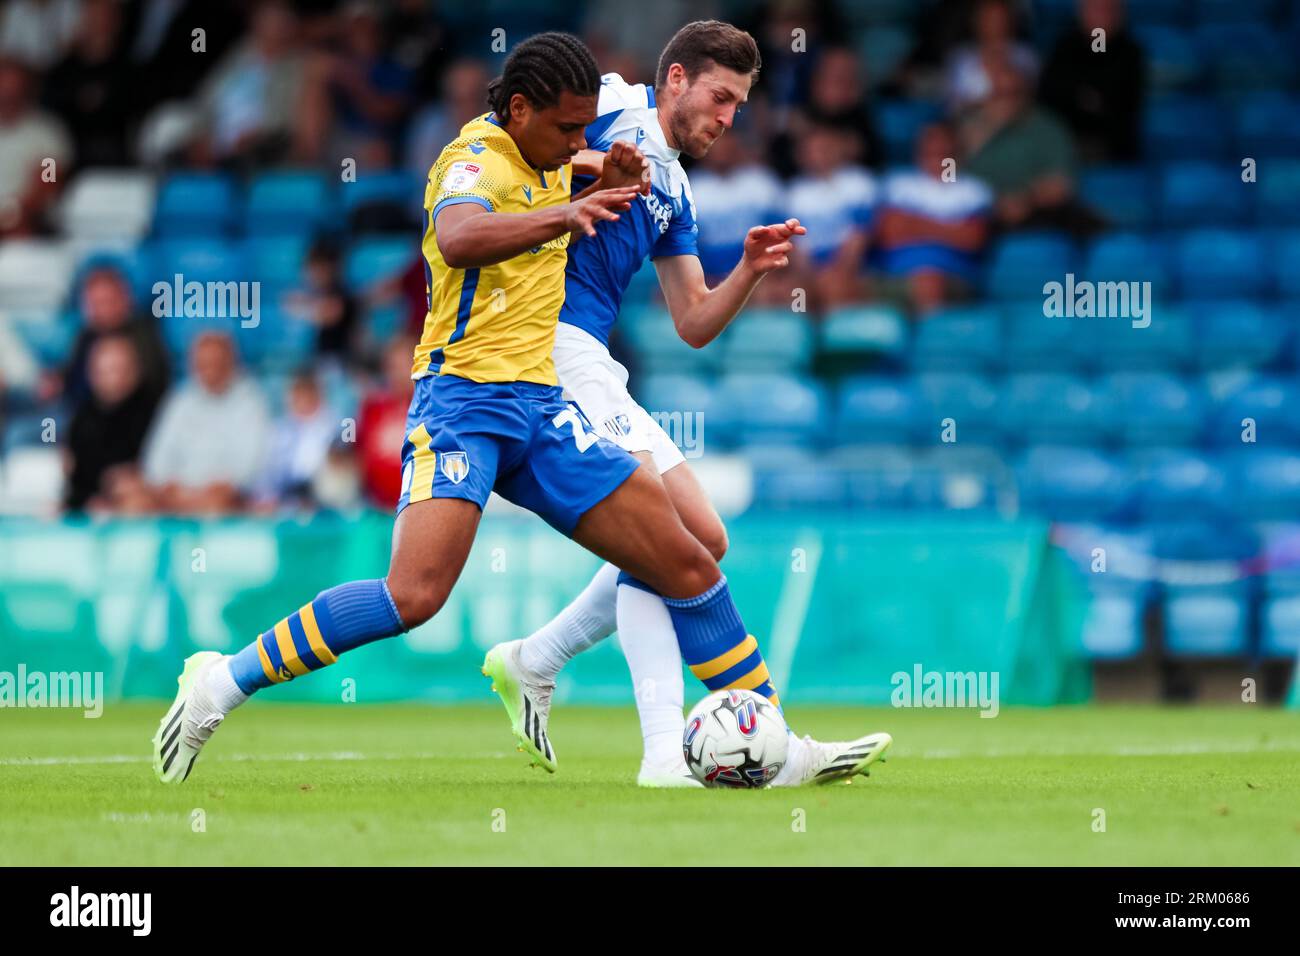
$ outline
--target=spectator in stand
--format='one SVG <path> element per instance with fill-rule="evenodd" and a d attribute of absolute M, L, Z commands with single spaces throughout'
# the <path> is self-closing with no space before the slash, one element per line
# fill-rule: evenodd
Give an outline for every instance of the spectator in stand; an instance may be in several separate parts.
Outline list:
<path fill-rule="evenodd" d="M 71 141 L 63 124 L 55 117 L 33 108 L 33 79 L 30 71 L 17 60 L 0 55 L 0 238 L 17 235 L 30 235 L 40 230 L 46 209 L 56 197 L 60 186 L 70 174 L 73 155 Z"/>
<path fill-rule="evenodd" d="M 287 409 L 273 426 L 270 454 L 256 483 L 256 497 L 262 510 L 269 511 L 279 507 L 311 508 L 316 504 L 312 483 L 324 465 L 332 445 L 340 438 L 341 430 L 339 422 L 324 402 L 320 384 L 311 370 L 301 370 L 293 377 L 289 386 Z"/>
<path fill-rule="evenodd" d="M 406 418 L 414 383 L 411 378 L 412 357 L 417 339 L 400 335 L 389 343 L 383 354 L 381 384 L 364 397 L 358 420 L 357 439 L 362 481 L 367 500 L 376 507 L 387 510 L 394 508 L 400 495 L 402 480 L 399 457 L 405 434 Z"/>
<path fill-rule="evenodd" d="M 699 224 L 698 245 L 700 262 L 711 285 L 725 278 L 740 260 L 747 231 L 753 226 L 782 220 L 782 184 L 768 168 L 756 161 L 751 145 L 742 134 L 733 131 L 718 139 L 701 162 L 691 172 L 691 191 Z M 774 273 L 759 287 L 760 291 L 778 276 Z"/>
<path fill-rule="evenodd" d="M 8 4 L 0 5 L 0 56 L 11 56 L 35 71 L 45 71 L 62 57 L 77 30 L 83 0 L 9 0 Z"/>
<path fill-rule="evenodd" d="M 69 510 L 110 511 L 114 505 L 114 485 L 127 473 L 134 471 L 159 399 L 146 387 L 134 341 L 124 333 L 114 332 L 100 336 L 89 351 L 89 394 L 76 406 L 70 425 L 65 466 L 67 471 L 66 506 Z"/>
<path fill-rule="evenodd" d="M 318 155 L 329 122 L 320 68 L 315 68 L 298 43 L 295 14 L 286 3 L 270 0 L 255 9 L 248 37 L 225 58 L 203 84 L 199 97 L 207 138 L 199 144 L 199 159 L 239 165 L 263 165 L 289 159 L 311 163 Z"/>
<path fill-rule="evenodd" d="M 811 291 L 811 308 L 822 310 L 862 300 L 866 292 L 862 273 L 877 202 L 877 182 L 869 171 L 849 161 L 854 148 L 852 136 L 834 125 L 812 123 L 798 144 L 799 174 L 790 181 L 784 203 L 786 216 L 797 218 L 809 232 L 795 247 L 792 281 Z"/>
<path fill-rule="evenodd" d="M 382 24 L 376 9 L 369 3 L 352 3 L 343 13 L 342 52 L 326 57 L 325 75 L 335 126 L 331 151 L 336 155 L 354 157 L 362 170 L 386 169 L 394 166 L 398 130 L 408 108 L 412 77 L 410 72 L 386 55 Z"/>
<path fill-rule="evenodd" d="M 1085 162 L 1132 162 L 1140 157 L 1140 131 L 1146 81 L 1145 56 L 1128 29 L 1122 0 L 1080 0 L 1077 22 L 1058 39 L 1044 68 L 1040 88 L 1040 101 L 1064 119 L 1074 133 Z M 1093 30 L 1104 30 L 1104 54 L 1096 51 Z"/>
<path fill-rule="evenodd" d="M 304 268 L 306 281 L 303 290 L 289 294 L 287 306 L 317 326 L 317 356 L 344 366 L 352 364 L 358 318 L 358 304 L 343 282 L 341 251 L 331 240 L 319 239 L 310 247 Z"/>
<path fill-rule="evenodd" d="M 960 114 L 984 101 L 990 94 L 993 84 L 990 68 L 993 64 L 1010 63 L 1022 76 L 1033 77 L 1039 68 L 1037 58 L 1031 47 L 1017 39 L 1018 27 L 1015 8 L 1011 0 L 980 0 L 974 8 L 971 23 L 973 40 L 956 48 L 950 55 L 946 69 L 945 98 L 953 114 Z"/>
<path fill-rule="evenodd" d="M 1101 221 L 1075 198 L 1075 149 L 1069 130 L 1052 114 L 1034 105 L 1026 78 L 1013 64 L 1005 61 L 989 65 L 993 85 L 990 95 L 964 118 L 959 127 L 959 141 L 967 158 L 963 170 L 987 182 L 995 194 L 995 220 L 1001 228 L 1057 228 L 1083 235 L 1095 231 Z"/>
<path fill-rule="evenodd" d="M 836 127 L 851 136 L 853 147 L 849 158 L 851 162 L 874 168 L 880 167 L 884 160 L 883 146 L 876 130 L 868 107 L 863 65 L 855 52 L 847 47 L 827 47 L 818 56 L 811 78 L 808 102 L 791 116 L 790 131 L 778 137 L 772 145 L 777 169 L 794 170 L 797 166 L 793 155 L 797 144 L 811 123 Z"/>
<path fill-rule="evenodd" d="M 137 310 L 129 282 L 124 274 L 114 265 L 103 263 L 90 266 L 82 282 L 79 303 L 82 326 L 73 345 L 71 357 L 60 382 L 57 376 L 50 377 L 42 391 L 47 399 L 61 392 L 73 405 L 83 402 L 90 392 L 89 356 L 96 343 L 106 336 L 123 335 L 132 342 L 140 364 L 141 388 L 157 402 L 166 389 L 170 375 L 168 355 L 155 319 L 150 313 Z"/>
<path fill-rule="evenodd" d="M 167 396 L 147 439 L 143 461 L 143 482 L 122 492 L 133 510 L 190 513 L 229 513 L 242 508 L 268 451 L 269 413 L 265 398 L 253 382 L 239 373 L 233 342 L 227 334 L 207 331 L 196 339 L 191 350 L 192 379 L 173 389 Z"/>
<path fill-rule="evenodd" d="M 956 138 L 947 124 L 933 124 L 922 131 L 916 143 L 916 168 L 894 172 L 884 180 L 876 241 L 879 261 L 884 272 L 904 284 L 906 297 L 919 317 L 969 293 L 978 274 L 980 255 L 987 241 L 993 197 L 988 187 L 975 176 L 958 172 Z"/>
<path fill-rule="evenodd" d="M 69 51 L 51 70 L 44 85 L 46 107 L 65 121 L 73 137 L 77 162 L 82 167 L 125 164 L 127 160 L 127 117 L 133 109 L 131 90 L 132 76 L 122 39 L 122 9 L 118 0 L 85 0 L 77 34 Z"/>
<path fill-rule="evenodd" d="M 487 112 L 485 93 L 491 75 L 483 63 L 473 59 L 460 59 L 449 66 L 443 78 L 441 96 L 413 117 L 408 135 L 404 164 L 411 172 L 422 179 L 427 176 L 433 163 L 443 148 L 458 136 L 460 129 L 472 119 Z"/>

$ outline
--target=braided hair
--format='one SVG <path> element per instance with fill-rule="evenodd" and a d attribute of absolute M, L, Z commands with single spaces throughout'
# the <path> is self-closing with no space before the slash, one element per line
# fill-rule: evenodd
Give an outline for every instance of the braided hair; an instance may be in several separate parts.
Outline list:
<path fill-rule="evenodd" d="M 592 53 L 581 40 L 571 34 L 560 32 L 544 32 L 531 37 L 518 44 L 506 59 L 502 75 L 491 81 L 488 87 L 488 104 L 500 122 L 505 122 L 509 117 L 509 104 L 514 93 L 521 93 L 537 110 L 555 106 L 564 90 L 579 96 L 596 96 L 600 87 L 600 75 Z"/>

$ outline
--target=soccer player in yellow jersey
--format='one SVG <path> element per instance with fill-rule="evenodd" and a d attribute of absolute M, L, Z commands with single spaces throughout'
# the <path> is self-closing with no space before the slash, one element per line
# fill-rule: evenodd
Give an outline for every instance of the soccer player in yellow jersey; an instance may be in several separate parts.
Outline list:
<path fill-rule="evenodd" d="M 331 664 L 342 653 L 422 624 L 441 609 L 465 562 L 491 490 L 533 511 L 566 535 L 663 595 L 681 645 L 707 649 L 720 667 L 743 659 L 765 680 L 766 666 L 746 631 L 715 559 L 682 523 L 662 484 L 623 449 L 596 434 L 575 406 L 563 401 L 551 358 L 571 233 L 590 236 L 638 199 L 642 184 L 587 191 L 570 201 L 570 160 L 585 144 L 584 129 L 595 120 L 600 77 L 590 51 L 571 35 L 545 32 L 520 43 L 488 90 L 491 112 L 467 124 L 434 164 L 428 181 L 423 249 L 428 264 L 429 312 L 412 371 L 416 379 L 403 450 L 403 484 L 387 577 L 336 585 L 294 610 L 233 656 L 204 651 L 187 659 L 176 700 L 161 721 L 154 739 L 154 771 L 165 784 L 185 780 L 201 747 L 230 711 L 256 691 Z M 554 753 L 527 701 L 512 717 L 515 733 L 538 763 L 554 771 Z"/>

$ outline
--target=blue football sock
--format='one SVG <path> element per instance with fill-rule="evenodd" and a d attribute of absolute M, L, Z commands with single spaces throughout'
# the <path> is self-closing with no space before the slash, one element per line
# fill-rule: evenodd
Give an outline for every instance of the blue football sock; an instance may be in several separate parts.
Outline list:
<path fill-rule="evenodd" d="M 401 634 L 405 629 L 384 579 L 373 579 L 347 583 L 322 592 L 312 601 L 282 620 L 236 654 L 231 661 L 231 672 L 237 686 L 246 694 L 275 683 L 280 683 L 336 662 L 339 654 L 375 640 Z"/>

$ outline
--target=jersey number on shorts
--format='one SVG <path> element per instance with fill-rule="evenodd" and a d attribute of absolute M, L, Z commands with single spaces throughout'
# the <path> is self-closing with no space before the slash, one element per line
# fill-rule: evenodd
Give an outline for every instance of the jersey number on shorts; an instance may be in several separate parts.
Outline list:
<path fill-rule="evenodd" d="M 600 439 L 596 434 L 587 432 L 581 418 L 573 406 L 569 405 L 565 410 L 555 416 L 552 424 L 557 428 L 561 428 L 566 422 L 570 425 L 575 443 L 579 452 L 584 452 Z"/>

